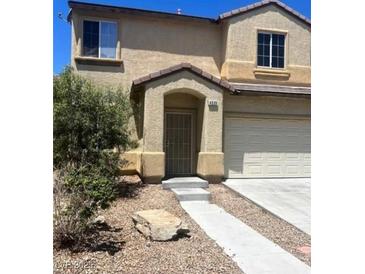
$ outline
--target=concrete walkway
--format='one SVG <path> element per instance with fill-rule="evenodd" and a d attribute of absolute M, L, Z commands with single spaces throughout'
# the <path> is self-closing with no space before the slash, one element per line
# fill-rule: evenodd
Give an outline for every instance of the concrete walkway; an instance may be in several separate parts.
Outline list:
<path fill-rule="evenodd" d="M 174 192 L 182 207 L 205 232 L 211 238 L 221 247 L 227 255 L 231 257 L 246 274 L 299 274 L 310 273 L 310 267 L 263 236 L 218 206 L 209 202 L 211 198 L 211 193 L 200 187 L 202 183 L 205 188 L 208 182 L 195 177 L 188 178 L 175 178 L 163 181 L 162 184 L 164 189 L 169 189 Z"/>
<path fill-rule="evenodd" d="M 218 206 L 205 201 L 181 201 L 181 206 L 207 234 L 211 238 L 216 241 L 219 246 L 223 248 L 225 253 L 231 257 L 246 274 L 299 274 L 310 273 L 310 267 L 263 236 Z"/>
<path fill-rule="evenodd" d="M 310 235 L 310 225 L 311 227 L 310 216 L 310 178 L 295 179 L 286 178 L 284 179 L 227 179 L 223 184 L 240 195 L 247 198 L 258 205 L 264 208 L 273 214 L 293 225 L 304 232 Z"/>

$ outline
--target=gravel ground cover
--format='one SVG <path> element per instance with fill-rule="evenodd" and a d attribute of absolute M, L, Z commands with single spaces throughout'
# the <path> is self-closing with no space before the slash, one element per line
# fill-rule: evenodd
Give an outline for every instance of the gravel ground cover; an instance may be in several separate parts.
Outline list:
<path fill-rule="evenodd" d="M 75 253 L 65 250 L 58 251 L 54 249 L 54 273 L 126 273 L 130 274 L 139 273 L 148 274 L 159 273 L 163 274 L 184 273 L 225 273 L 230 274 L 243 273 L 238 267 L 223 251 L 220 247 L 203 232 L 200 228 L 182 209 L 171 191 L 162 190 L 160 185 L 147 185 L 138 189 L 138 195 L 132 198 L 121 198 L 114 202 L 111 208 L 101 213 L 111 229 L 102 233 L 105 241 L 99 245 L 101 250 Z M 169 242 L 153 242 L 146 239 L 135 229 L 131 216 L 135 211 L 148 209 L 165 209 L 183 220 L 189 227 L 191 237 Z M 211 188 L 217 192 L 222 191 L 215 186 Z M 122 246 L 120 250 L 115 246 L 115 242 Z"/>
<path fill-rule="evenodd" d="M 298 249 L 309 249 L 304 247 L 311 247 L 311 237 L 307 234 L 299 230 L 293 226 L 269 213 L 253 203 L 230 190 L 221 184 L 209 184 L 209 190 L 212 195 L 212 202 L 225 209 L 229 213 L 236 217 L 268 239 L 269 239 L 307 264 L 310 265 L 311 261 L 310 253 L 306 252 L 302 252 Z"/>

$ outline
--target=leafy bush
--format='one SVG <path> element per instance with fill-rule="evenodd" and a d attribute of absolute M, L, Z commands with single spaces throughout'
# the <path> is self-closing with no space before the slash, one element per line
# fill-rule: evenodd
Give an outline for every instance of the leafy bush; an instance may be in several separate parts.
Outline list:
<path fill-rule="evenodd" d="M 82 240 L 82 236 L 87 230 L 89 220 L 97 210 L 107 208 L 115 197 L 119 168 L 123 164 L 119 154 L 131 145 L 130 134 L 128 130 L 128 122 L 132 112 L 129 103 L 128 95 L 119 90 L 105 89 L 100 88 L 73 72 L 71 68 L 67 67 L 60 76 L 54 79 L 54 159 L 54 169 L 60 171 L 54 182 L 54 234 L 57 245 L 76 243 Z"/>
<path fill-rule="evenodd" d="M 85 79 L 73 73 L 71 68 L 67 67 L 61 75 L 54 79 L 54 165 L 58 167 L 68 163 L 78 164 L 89 163 L 95 163 L 99 161 L 99 157 L 103 150 L 108 149 L 125 149 L 131 142 L 129 138 L 128 126 L 128 122 L 132 112 L 130 107 L 128 95 L 119 90 L 113 90 L 111 89 L 103 90 Z"/>

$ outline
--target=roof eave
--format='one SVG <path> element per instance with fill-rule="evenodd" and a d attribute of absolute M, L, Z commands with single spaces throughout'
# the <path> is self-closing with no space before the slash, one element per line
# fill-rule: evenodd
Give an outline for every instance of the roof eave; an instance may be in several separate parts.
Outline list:
<path fill-rule="evenodd" d="M 270 5 L 275 5 L 293 16 L 306 24 L 310 27 L 311 25 L 311 21 L 303 15 L 298 12 L 290 7 L 279 1 L 273 0 L 266 0 L 264 1 L 258 2 L 250 5 L 233 10 L 230 11 L 219 15 L 218 19 L 217 20 L 218 22 L 235 17 L 254 10 Z"/>
<path fill-rule="evenodd" d="M 122 7 L 108 5 L 98 4 L 84 2 L 72 1 L 68 1 L 68 4 L 71 9 L 76 8 L 85 8 L 95 10 L 99 9 L 100 10 L 111 12 L 117 12 L 133 14 L 146 15 L 152 15 L 156 16 L 163 17 L 178 19 L 186 19 L 202 21 L 214 23 L 217 23 L 217 20 L 213 18 L 196 16 L 190 15 L 179 14 L 167 12 L 139 9 L 136 8 Z"/>
<path fill-rule="evenodd" d="M 236 89 L 226 81 L 219 78 L 211 74 L 206 72 L 199 68 L 189 63 L 180 63 L 180 64 L 158 71 L 136 79 L 132 83 L 132 89 L 134 89 L 151 82 L 169 76 L 169 75 L 183 71 L 188 71 L 218 86 L 223 89 L 228 90 L 232 94 L 238 93 Z"/>

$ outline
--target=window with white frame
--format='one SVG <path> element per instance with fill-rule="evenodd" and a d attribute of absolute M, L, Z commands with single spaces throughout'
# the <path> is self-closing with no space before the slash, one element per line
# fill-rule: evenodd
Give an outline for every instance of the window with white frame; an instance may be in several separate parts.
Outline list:
<path fill-rule="evenodd" d="M 117 22 L 101 21 L 93 21 L 85 20 L 83 23 L 83 55 L 85 56 L 101 58 L 107 58 L 116 59 L 117 34 Z"/>
<path fill-rule="evenodd" d="M 272 68 L 284 68 L 285 50 L 285 34 L 268 33 L 264 32 L 259 32 L 258 35 L 257 61 L 257 65 L 260 66 Z"/>

